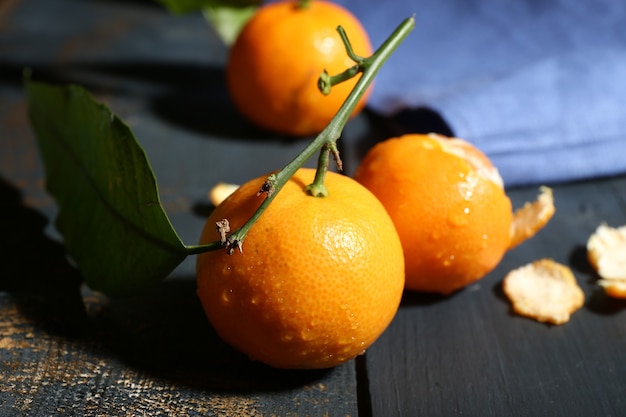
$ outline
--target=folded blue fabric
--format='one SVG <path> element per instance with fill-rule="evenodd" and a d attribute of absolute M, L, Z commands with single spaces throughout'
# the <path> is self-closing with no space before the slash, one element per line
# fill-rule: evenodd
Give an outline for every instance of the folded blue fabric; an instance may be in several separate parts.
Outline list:
<path fill-rule="evenodd" d="M 455 0 L 337 0 L 362 21 L 377 48 L 404 18 L 414 15 L 417 26 L 378 74 L 370 102 L 370 109 L 389 116 L 412 109 L 427 108 L 434 110 L 445 120 L 454 134 L 474 143 L 488 155 L 500 171 L 507 185 L 546 183 L 580 179 L 626 172 L 626 24 L 626 2 L 618 0 L 528 0 L 506 1 L 478 0 L 467 1 Z"/>

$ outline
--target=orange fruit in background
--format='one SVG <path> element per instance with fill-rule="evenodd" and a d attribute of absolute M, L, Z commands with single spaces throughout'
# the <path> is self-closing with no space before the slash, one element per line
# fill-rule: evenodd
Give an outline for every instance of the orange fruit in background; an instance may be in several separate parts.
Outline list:
<path fill-rule="evenodd" d="M 382 205 L 373 194 L 352 179 L 329 171 L 325 181 L 329 197 L 311 197 L 303 189 L 314 180 L 315 169 L 300 169 L 284 187 L 249 231 L 243 243 L 243 251 L 229 255 L 223 250 L 200 254 L 197 259 L 198 293 L 208 318 L 218 333 L 225 341 L 254 359 L 278 368 L 328 368 L 345 362 L 364 352 L 388 326 L 398 309 L 404 286 L 404 264 L 401 243 L 393 223 Z M 253 213 L 265 197 L 257 194 L 265 180 L 266 176 L 252 180 L 240 187 L 217 207 L 207 220 L 200 242 L 208 243 L 219 239 L 215 224 L 222 219 L 228 219 L 232 230 L 239 228 Z"/>
<path fill-rule="evenodd" d="M 280 1 L 262 6 L 243 28 L 230 50 L 226 71 L 229 93 L 235 105 L 244 116 L 262 128 L 292 136 L 304 136 L 317 134 L 323 130 L 337 112 L 360 76 L 334 86 L 329 95 L 325 96 L 318 90 L 317 80 L 325 68 L 331 76 L 340 73 L 355 64 L 346 54 L 345 47 L 336 29 L 340 25 L 344 28 L 355 53 L 365 57 L 372 54 L 372 48 L 367 34 L 355 17 L 348 10 L 330 2 L 311 0 L 306 7 L 300 7 L 298 1 Z M 364 107 L 367 97 L 367 92 L 354 109 L 353 117 Z"/>
<path fill-rule="evenodd" d="M 483 277 L 497 265 L 511 244 L 512 205 L 503 188 L 501 177 L 485 155 L 468 142 L 436 135 L 422 135 L 412 134 L 380 142 L 371 149 L 359 166 L 354 177 L 380 199 L 394 221 L 404 248 L 406 267 L 406 288 L 411 290 L 449 294 Z"/>

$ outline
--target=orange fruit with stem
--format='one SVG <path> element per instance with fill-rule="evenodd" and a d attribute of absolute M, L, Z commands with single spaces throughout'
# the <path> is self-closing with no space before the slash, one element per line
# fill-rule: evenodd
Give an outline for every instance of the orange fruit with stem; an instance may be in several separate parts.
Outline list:
<path fill-rule="evenodd" d="M 386 328 L 396 313 L 404 287 L 404 262 L 401 244 L 392 220 L 374 195 L 351 178 L 331 172 L 326 173 L 325 185 L 329 195 L 325 197 L 311 197 L 304 188 L 313 181 L 315 169 L 299 169 L 279 192 L 247 234 L 240 253 L 236 250 L 231 256 L 224 250 L 203 253 L 197 257 L 198 293 L 208 318 L 218 333 L 225 341 L 254 359 L 279 368 L 328 368 L 345 362 L 364 352 Z M 265 197 L 258 194 L 267 176 L 252 180 L 238 188 L 215 209 L 206 222 L 200 241 L 206 243 L 218 240 L 217 222 L 227 218 L 231 231 L 241 227 L 251 216 Z"/>
<path fill-rule="evenodd" d="M 502 179 L 497 170 L 483 153 L 469 142 L 456 138 L 449 138 L 436 134 L 426 135 L 411 134 L 378 143 L 368 152 L 355 173 L 354 178 L 375 194 L 387 209 L 397 228 L 404 250 L 406 262 L 406 288 L 411 290 L 449 294 L 481 278 L 494 269 L 508 250 L 532 236 L 548 222 L 554 212 L 551 190 L 544 188 L 540 197 L 535 203 L 524 206 L 514 214 L 511 203 L 505 192 Z"/>
<path fill-rule="evenodd" d="M 337 26 L 342 26 L 346 32 L 353 50 L 359 56 L 366 57 L 372 54 L 372 47 L 366 32 L 360 23 L 349 11 L 334 3 L 314 0 L 306 1 L 289 0 L 263 5 L 245 25 L 230 50 L 226 70 L 228 90 L 235 105 L 244 116 L 260 127 L 291 136 L 304 136 L 317 134 L 323 130 L 338 110 L 358 80 L 358 76 L 334 86 L 329 95 L 323 95 L 318 88 L 318 78 L 325 69 L 331 76 L 342 72 L 356 64 L 347 56 L 345 46 L 337 31 Z M 352 117 L 361 111 L 368 97 L 366 92 L 354 109 Z"/>

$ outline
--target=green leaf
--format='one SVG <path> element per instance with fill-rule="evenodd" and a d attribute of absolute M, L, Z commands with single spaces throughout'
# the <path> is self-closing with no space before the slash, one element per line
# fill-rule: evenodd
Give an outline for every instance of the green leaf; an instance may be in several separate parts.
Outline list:
<path fill-rule="evenodd" d="M 226 46 L 230 46 L 235 40 L 237 36 L 245 24 L 257 10 L 263 0 L 155 0 L 169 10 L 171 13 L 180 14 L 202 11 L 205 18 L 222 40 Z"/>
<path fill-rule="evenodd" d="M 67 252 L 76 263 L 86 282 L 92 289 L 116 296 L 134 294 L 158 282 L 183 261 L 187 254 L 186 249 L 173 228 L 161 204 L 155 177 L 143 150 L 128 127 L 104 105 L 97 103 L 86 90 L 78 86 L 56 86 L 27 80 L 26 85 L 31 123 L 35 131 L 44 165 L 48 190 L 56 200 L 59 210 L 55 226 L 62 235 Z"/>
<path fill-rule="evenodd" d="M 212 26 L 223 41 L 225 45 L 229 46 L 233 44 L 239 33 L 247 22 L 254 14 L 259 7 L 253 6 L 248 7 L 206 7 L 204 10 L 204 17 Z"/>
<path fill-rule="evenodd" d="M 155 0 L 168 9 L 172 13 L 180 14 L 201 11 L 208 7 L 214 8 L 218 7 L 241 8 L 258 5 L 263 2 L 261 0 Z"/>

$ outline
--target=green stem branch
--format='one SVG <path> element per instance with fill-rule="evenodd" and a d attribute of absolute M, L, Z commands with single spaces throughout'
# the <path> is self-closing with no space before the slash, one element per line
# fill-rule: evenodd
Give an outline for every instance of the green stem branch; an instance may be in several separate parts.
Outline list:
<path fill-rule="evenodd" d="M 359 57 L 353 52 L 346 35 L 342 28 L 337 28 L 344 41 L 348 55 L 357 63 L 358 71 L 351 69 L 347 70 L 354 76 L 362 71 L 362 75 L 351 92 L 334 117 L 326 127 L 306 148 L 281 170 L 269 176 L 264 187 L 271 190 L 258 208 L 248 221 L 239 229 L 233 232 L 228 238 L 226 246 L 230 253 L 241 246 L 248 232 L 283 187 L 302 165 L 312 157 L 317 151 L 321 150 L 316 179 L 310 187 L 317 188 L 320 183 L 317 179 L 319 173 L 322 188 L 323 186 L 323 179 L 328 166 L 330 152 L 336 157 L 336 142 L 339 138 L 354 108 L 362 97 L 384 63 L 414 28 L 414 17 L 409 17 L 403 21 L 374 54 L 366 58 Z M 196 254 L 217 249 L 216 245 L 223 247 L 218 241 L 206 245 L 188 246 L 187 249 L 190 254 Z"/>
<path fill-rule="evenodd" d="M 318 161 L 317 168 L 315 176 L 313 183 L 305 187 L 305 191 L 314 197 L 324 197 L 328 196 L 328 191 L 324 184 L 325 176 L 329 166 L 331 150 L 329 144 L 325 143 L 320 151 Z"/>

